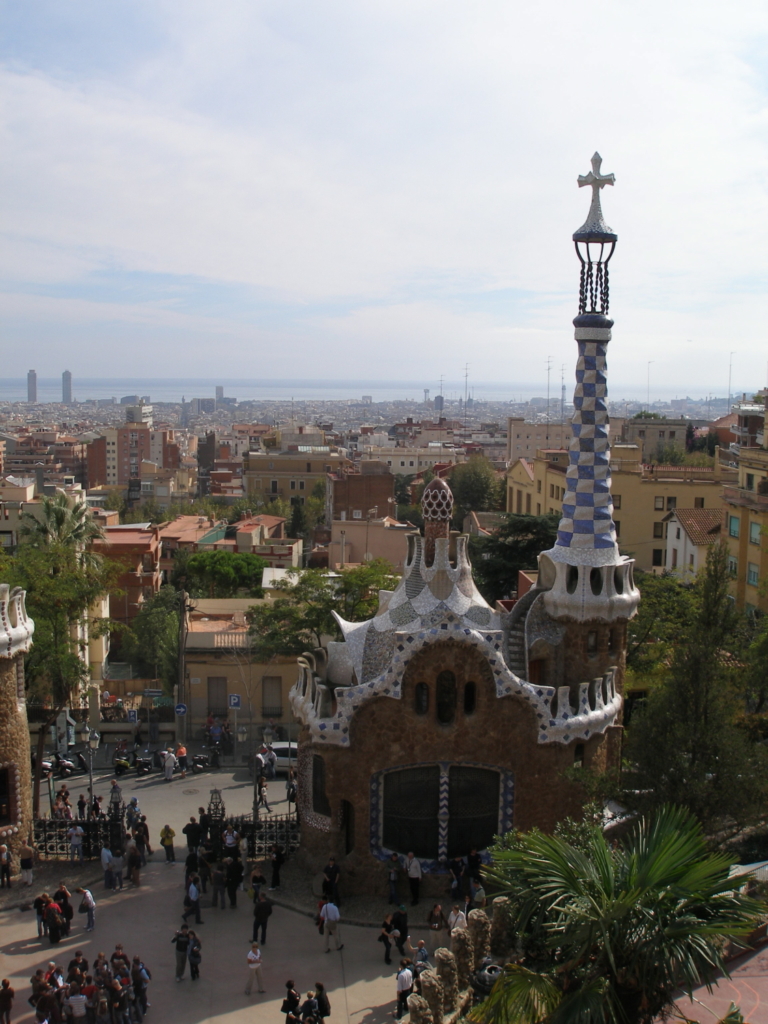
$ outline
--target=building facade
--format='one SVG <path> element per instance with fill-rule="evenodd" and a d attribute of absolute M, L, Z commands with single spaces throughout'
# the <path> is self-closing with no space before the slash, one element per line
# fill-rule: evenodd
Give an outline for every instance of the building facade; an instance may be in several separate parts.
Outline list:
<path fill-rule="evenodd" d="M 768 613 L 768 445 L 765 441 L 768 436 L 768 409 L 764 411 L 765 425 L 761 435 L 764 442 L 761 447 L 741 447 L 740 453 L 737 484 L 724 486 L 723 533 L 729 548 L 729 563 L 733 578 L 732 591 L 738 607 L 744 610 Z"/>
<path fill-rule="evenodd" d="M 598 273 L 598 286 L 582 292 L 575 328 L 579 355 L 562 514 L 555 547 L 540 555 L 536 583 L 509 612 L 491 608 L 476 589 L 467 552 L 467 537 L 450 533 L 453 498 L 446 482 L 436 477 L 423 491 L 424 536 L 410 532 L 403 577 L 393 592 L 382 592 L 375 617 L 358 624 L 339 620 L 344 642 L 331 642 L 299 659 L 301 675 L 291 694 L 293 710 L 301 725 L 298 762 L 303 857 L 308 867 L 320 867 L 331 852 L 339 858 L 349 892 L 381 889 L 382 861 L 411 852 L 420 860 L 428 893 L 444 893 L 446 859 L 489 847 L 495 835 L 517 828 L 552 830 L 559 820 L 580 810 L 579 788 L 564 777 L 564 769 L 586 765 L 601 770 L 619 764 L 627 621 L 635 612 L 640 595 L 633 584 L 633 561 L 619 554 L 612 514 L 606 399 L 606 351 L 611 335 L 606 293 L 599 285 L 608 266 L 596 259 L 590 263 L 590 274 Z M 594 189 L 588 224 L 578 231 L 616 242 L 599 209 L 599 185 Z M 594 157 L 592 180 L 605 182 Z"/>

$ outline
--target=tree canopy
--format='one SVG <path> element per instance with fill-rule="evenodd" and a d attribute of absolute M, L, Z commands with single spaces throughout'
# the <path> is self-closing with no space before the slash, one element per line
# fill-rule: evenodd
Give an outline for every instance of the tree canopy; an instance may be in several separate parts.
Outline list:
<path fill-rule="evenodd" d="M 169 694 L 177 680 L 180 636 L 181 593 L 170 586 L 163 586 L 154 596 L 145 602 L 122 639 L 122 651 L 131 662 L 140 677 L 162 680 L 165 689 Z"/>
<path fill-rule="evenodd" d="M 472 457 L 466 462 L 453 466 L 450 477 L 450 485 L 454 498 L 454 521 L 458 528 L 462 526 L 464 517 L 470 512 L 490 511 L 502 508 L 504 488 L 490 462 L 485 456 L 477 455 Z"/>
<path fill-rule="evenodd" d="M 103 537 L 104 531 L 100 524 L 94 520 L 90 509 L 84 501 L 73 501 L 65 492 L 57 492 L 53 497 L 43 496 L 40 505 L 40 517 L 26 511 L 21 514 L 21 535 L 25 543 L 36 545 L 46 545 L 57 544 L 75 546 L 82 549 L 92 540 Z"/>
<path fill-rule="evenodd" d="M 511 931 L 516 935 L 519 960 L 505 966 L 488 999 L 470 1012 L 469 1019 L 480 1024 L 650 1024 L 673 1006 L 676 992 L 710 982 L 723 967 L 723 940 L 745 936 L 755 925 L 764 907 L 734 891 L 729 874 L 730 858 L 709 853 L 701 827 L 682 807 L 665 807 L 638 822 L 626 839 L 611 846 L 598 825 L 586 830 L 580 843 L 536 831 L 506 835 L 491 851 L 492 863 L 484 874 L 509 901 Z"/>
<path fill-rule="evenodd" d="M 478 587 L 485 598 L 492 604 L 497 600 L 511 596 L 517 589 L 518 571 L 537 568 L 537 555 L 555 545 L 559 517 L 553 513 L 540 516 L 505 513 L 500 527 L 490 537 L 472 538 L 470 545 L 474 574 Z"/>
<path fill-rule="evenodd" d="M 292 570 L 290 582 L 284 584 L 278 597 L 249 609 L 254 659 L 265 662 L 276 656 L 298 655 L 319 646 L 324 636 L 342 640 L 341 632 L 333 615 L 334 611 L 347 621 L 361 621 L 376 613 L 379 589 L 391 589 L 397 578 L 393 567 L 386 561 L 378 559 L 364 565 L 342 569 L 334 576 L 324 569 Z"/>
<path fill-rule="evenodd" d="M 725 543 L 710 546 L 705 566 L 696 579 L 683 621 L 678 620 L 677 636 L 670 622 L 675 618 L 660 584 L 655 594 L 662 599 L 658 620 L 671 661 L 663 678 L 650 692 L 647 700 L 634 711 L 625 748 L 632 769 L 630 791 L 639 809 L 668 802 L 690 809 L 709 831 L 735 831 L 763 813 L 768 792 L 768 752 L 739 726 L 738 716 L 742 706 L 734 680 L 743 678 L 743 668 L 734 668 L 732 653 L 741 635 L 741 622 L 729 594 L 728 552 Z M 760 659 L 760 644 L 754 654 Z"/>
<path fill-rule="evenodd" d="M 250 597 L 260 597 L 264 594 L 261 586 L 263 570 L 268 564 L 263 558 L 249 553 L 232 552 L 220 550 L 194 553 L 184 560 L 185 586 L 192 597 L 220 598 L 241 596 Z"/>

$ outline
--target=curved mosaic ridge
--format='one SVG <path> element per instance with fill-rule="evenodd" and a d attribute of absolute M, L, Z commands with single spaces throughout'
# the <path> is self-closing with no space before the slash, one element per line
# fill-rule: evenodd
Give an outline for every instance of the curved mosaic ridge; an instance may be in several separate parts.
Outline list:
<path fill-rule="evenodd" d="M 349 747 L 351 722 L 356 712 L 371 699 L 384 696 L 399 700 L 404 671 L 411 658 L 428 645 L 448 639 L 453 639 L 476 647 L 487 660 L 494 675 L 497 698 L 519 696 L 531 705 L 538 720 L 538 743 L 560 742 L 564 744 L 604 732 L 616 719 L 621 707 L 621 695 L 616 691 L 613 669 L 598 679 L 580 684 L 578 708 L 571 707 L 569 687 L 535 686 L 511 672 L 503 657 L 503 635 L 501 630 L 483 631 L 471 628 L 452 617 L 438 625 L 414 632 L 398 632 L 395 637 L 394 651 L 390 663 L 372 680 L 357 685 L 335 689 L 336 711 L 331 710 L 332 688 L 320 681 L 306 659 L 299 659 L 300 677 L 290 692 L 289 698 L 295 715 L 309 730 L 312 740 L 334 746 Z M 555 701 L 557 710 L 553 716 L 552 708 Z"/>
<path fill-rule="evenodd" d="M 0 584 L 0 658 L 11 658 L 20 653 L 26 653 L 32 645 L 32 636 L 34 632 L 34 622 L 27 614 L 25 604 L 26 592 L 20 588 L 14 588 L 12 592 L 8 584 Z"/>

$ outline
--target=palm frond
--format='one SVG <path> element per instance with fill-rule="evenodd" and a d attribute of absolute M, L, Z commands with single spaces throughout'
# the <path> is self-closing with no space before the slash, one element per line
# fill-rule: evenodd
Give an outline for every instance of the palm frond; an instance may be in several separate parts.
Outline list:
<path fill-rule="evenodd" d="M 554 981 L 549 976 L 532 971 L 516 964 L 507 964 L 488 997 L 468 1014 L 470 1020 L 479 1024 L 542 1024 L 548 1021 L 560 1002 L 562 994 Z"/>

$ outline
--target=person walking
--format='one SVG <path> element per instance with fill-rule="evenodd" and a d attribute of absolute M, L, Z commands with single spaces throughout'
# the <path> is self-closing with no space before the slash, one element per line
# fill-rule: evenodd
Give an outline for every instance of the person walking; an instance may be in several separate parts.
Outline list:
<path fill-rule="evenodd" d="M 270 857 L 272 870 L 271 880 L 269 889 L 274 890 L 280 888 L 280 871 L 285 859 L 282 849 L 279 845 L 274 844 L 271 849 Z"/>
<path fill-rule="evenodd" d="M 226 878 L 225 869 L 222 864 L 218 863 L 213 866 L 211 875 L 212 897 L 212 907 L 216 908 L 220 898 L 220 903 L 221 909 L 225 909 L 225 888 Z"/>
<path fill-rule="evenodd" d="M 201 953 L 201 941 L 194 930 L 190 930 L 188 934 L 189 938 L 188 957 L 190 965 L 190 974 L 191 980 L 199 980 L 199 967 L 202 958 Z"/>
<path fill-rule="evenodd" d="M 267 926 L 269 918 L 273 912 L 273 903 L 267 898 L 266 893 L 261 892 L 256 899 L 254 907 L 253 941 L 259 941 L 259 929 L 261 933 L 260 941 L 261 945 L 266 943 Z"/>
<path fill-rule="evenodd" d="M 382 942 L 384 946 L 384 960 L 386 964 L 391 964 L 391 952 L 393 925 L 392 922 L 392 914 L 388 913 L 385 917 L 382 923 L 380 933 L 378 937 L 378 941 Z"/>
<path fill-rule="evenodd" d="M 114 882 L 112 870 L 112 853 L 109 847 L 108 840 L 104 839 L 100 857 L 102 868 L 104 872 L 104 885 L 105 889 L 112 889 Z"/>
<path fill-rule="evenodd" d="M 175 853 L 173 845 L 173 841 L 176 833 L 167 823 L 160 832 L 160 843 L 165 851 L 166 857 L 166 863 L 175 863 Z"/>
<path fill-rule="evenodd" d="M 392 913 L 393 936 L 394 942 L 401 957 L 405 956 L 404 944 L 408 934 L 408 919 L 405 905 L 401 904 L 396 911 Z"/>
<path fill-rule="evenodd" d="M 409 995 L 413 993 L 413 973 L 410 967 L 410 961 L 405 958 L 400 960 L 400 968 L 397 974 L 396 982 L 397 1004 L 395 1014 L 395 1018 L 399 1020 L 408 1010 L 407 1000 Z"/>
<path fill-rule="evenodd" d="M 259 795 L 258 806 L 264 806 L 269 814 L 272 812 L 268 802 L 268 785 L 266 779 L 262 776 L 259 781 Z"/>
<path fill-rule="evenodd" d="M 334 937 L 336 951 L 343 949 L 343 944 L 339 944 L 339 929 L 340 913 L 336 904 L 329 900 L 323 906 L 320 912 L 320 917 L 324 925 L 325 943 L 325 953 L 330 952 L 330 940 L 332 934 Z"/>
<path fill-rule="evenodd" d="M 419 903 L 420 884 L 422 876 L 422 870 L 420 862 L 415 856 L 413 852 L 409 852 L 407 855 L 406 869 L 408 877 L 411 894 L 411 905 L 415 906 Z"/>
<path fill-rule="evenodd" d="M 136 888 L 140 887 L 140 873 L 142 865 L 142 857 L 136 844 L 131 850 L 127 858 L 127 867 L 129 879 Z"/>
<path fill-rule="evenodd" d="M 388 898 L 388 903 L 397 905 L 398 901 L 397 892 L 397 886 L 400 870 L 400 864 L 398 854 L 393 852 L 390 857 L 387 863 L 387 877 L 389 893 Z"/>
<path fill-rule="evenodd" d="M 331 1010 L 330 1002 L 323 983 L 315 982 L 315 998 L 317 1006 L 316 1017 L 321 1023 L 326 1017 L 330 1016 Z"/>
<path fill-rule="evenodd" d="M 118 847 L 112 851 L 112 859 L 113 891 L 123 890 L 123 873 L 125 866 L 125 861 L 122 849 Z"/>
<path fill-rule="evenodd" d="M 183 924 L 180 930 L 176 931 L 171 941 L 175 945 L 176 963 L 176 981 L 180 982 L 183 978 L 186 966 L 189 946 L 189 930 L 187 925 Z"/>
<path fill-rule="evenodd" d="M 335 857 L 331 856 L 327 864 L 323 870 L 323 886 L 324 894 L 333 902 L 338 906 L 340 905 L 338 885 L 340 874 L 340 870 L 336 862 Z"/>
<path fill-rule="evenodd" d="M 225 862 L 226 880 L 226 886 L 230 909 L 236 909 L 237 903 L 237 890 L 243 876 L 242 867 L 239 861 L 231 858 L 226 858 Z"/>
<path fill-rule="evenodd" d="M 448 931 L 448 923 L 443 913 L 441 904 L 435 904 L 427 918 L 429 944 L 429 951 L 432 956 L 436 949 L 441 946 L 444 936 Z"/>
<path fill-rule="evenodd" d="M 202 829 L 196 818 L 192 816 L 187 824 L 182 828 L 182 833 L 186 836 L 188 851 L 196 853 L 201 843 L 202 837 Z"/>
<path fill-rule="evenodd" d="M 247 959 L 248 977 L 245 989 L 245 995 L 251 995 L 254 978 L 256 977 L 258 981 L 258 989 L 259 993 L 264 993 L 262 973 L 262 960 L 261 953 L 258 942 L 254 941 L 247 955 Z"/>
<path fill-rule="evenodd" d="M 0 988 L 0 1024 L 10 1024 L 11 1020 L 11 1011 L 15 995 L 15 991 L 11 986 L 10 979 L 3 979 Z"/>
<path fill-rule="evenodd" d="M 187 747 L 182 743 L 178 743 L 175 754 L 181 774 L 182 779 L 186 778 L 187 764 Z"/>
<path fill-rule="evenodd" d="M 30 888 L 33 883 L 33 870 L 35 851 L 30 838 L 19 847 L 19 855 L 22 884 Z"/>
<path fill-rule="evenodd" d="M 11 888 L 11 876 L 12 856 L 10 851 L 7 846 L 4 844 L 0 846 L 0 888 Z"/>
<path fill-rule="evenodd" d="M 169 782 L 173 780 L 173 775 L 177 762 L 177 760 L 172 750 L 170 749 L 166 752 L 163 763 L 164 773 L 165 780 Z"/>
<path fill-rule="evenodd" d="M 192 875 L 185 899 L 185 910 L 182 917 L 185 922 L 189 915 L 195 913 L 195 923 L 199 925 L 203 923 L 200 914 L 200 890 L 199 886 L 200 882 L 199 875 Z"/>
<path fill-rule="evenodd" d="M 33 900 L 33 906 L 36 916 L 38 937 L 44 937 L 47 933 L 47 927 L 46 914 L 47 906 L 51 899 L 47 892 L 44 892 Z"/>
<path fill-rule="evenodd" d="M 95 926 L 95 912 L 96 904 L 95 899 L 91 891 L 86 888 L 77 888 L 76 891 L 82 897 L 80 906 L 81 910 L 84 906 L 87 917 L 86 931 L 93 931 Z"/>
<path fill-rule="evenodd" d="M 148 984 L 151 979 L 151 975 L 149 971 L 142 962 L 139 956 L 134 956 L 132 962 L 131 979 L 136 999 L 139 1004 L 143 1015 L 145 1016 L 149 1005 L 147 997 Z"/>

